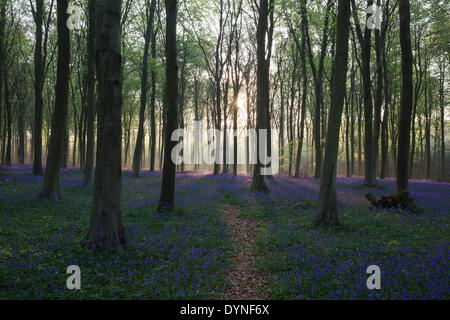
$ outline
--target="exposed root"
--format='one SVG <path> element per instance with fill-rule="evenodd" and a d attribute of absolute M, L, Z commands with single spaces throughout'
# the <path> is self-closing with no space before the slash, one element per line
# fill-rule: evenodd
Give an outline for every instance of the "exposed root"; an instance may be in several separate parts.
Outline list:
<path fill-rule="evenodd" d="M 372 206 L 379 209 L 402 208 L 411 212 L 415 212 L 419 209 L 413 204 L 413 199 L 409 197 L 409 193 L 405 191 L 389 196 L 383 196 L 378 200 L 374 194 L 368 193 L 365 195 L 366 199 L 370 202 Z"/>

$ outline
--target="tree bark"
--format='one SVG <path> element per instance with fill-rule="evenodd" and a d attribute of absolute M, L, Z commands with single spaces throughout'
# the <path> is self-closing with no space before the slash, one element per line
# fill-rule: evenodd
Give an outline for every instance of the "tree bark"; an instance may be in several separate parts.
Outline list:
<path fill-rule="evenodd" d="M 336 55 L 333 65 L 331 95 L 331 102 L 326 141 L 324 161 L 320 183 L 319 200 L 319 210 L 314 223 L 338 224 L 338 216 L 336 186 L 336 173 L 337 157 L 339 146 L 339 134 L 345 94 L 346 88 L 346 80 L 348 57 L 349 24 L 350 14 L 350 2 L 346 0 L 339 0 L 338 5 L 337 27 L 336 34 Z"/>
<path fill-rule="evenodd" d="M 315 98 L 314 121 L 313 130 L 314 134 L 315 156 L 315 167 L 314 178 L 319 179 L 321 174 L 322 160 L 321 124 L 321 114 L 323 107 L 323 102 L 324 98 L 323 93 L 323 82 L 324 64 L 328 42 L 329 14 L 331 9 L 332 1 L 328 0 L 326 4 L 326 12 L 324 20 L 324 25 L 322 35 L 322 39 L 320 52 L 319 65 L 317 70 L 314 61 L 309 34 L 309 30 L 306 5 L 307 0 L 301 0 L 302 27 L 306 35 L 306 40 L 308 56 L 313 76 L 315 87 Z"/>
<path fill-rule="evenodd" d="M 86 244 L 94 248 L 121 248 L 126 242 L 125 230 L 122 223 L 121 206 L 121 145 L 122 87 L 122 63 L 120 37 L 121 0 L 97 0 L 97 15 L 96 26 L 97 32 L 96 63 L 98 86 L 98 98 L 97 151 L 92 214 L 91 215 L 90 228 L 86 238 Z"/>
<path fill-rule="evenodd" d="M 166 0 L 166 63 L 165 103 L 166 107 L 166 117 L 167 121 L 166 126 L 164 150 L 164 162 L 162 182 L 158 211 L 165 210 L 170 210 L 174 208 L 175 188 L 175 177 L 176 169 L 175 164 L 171 158 L 171 153 L 177 142 L 171 140 L 171 135 L 177 127 L 178 110 L 177 106 L 178 92 L 178 75 L 177 52 L 176 38 L 177 20 L 177 0 Z"/>
<path fill-rule="evenodd" d="M 307 77 L 306 62 L 306 32 L 302 24 L 302 37 L 301 44 L 300 57 L 302 72 L 302 85 L 301 110 L 300 135 L 298 143 L 297 155 L 296 166 L 295 177 L 300 177 L 300 172 L 301 156 L 303 144 L 304 136 L 304 130 L 306 114 L 307 85 L 307 81 L 308 81 Z"/>
<path fill-rule="evenodd" d="M 412 54 L 411 45 L 410 22 L 410 4 L 409 0 L 400 0 L 399 5 L 400 33 L 401 56 L 402 58 L 401 66 L 402 70 L 402 83 L 401 94 L 400 117 L 399 127 L 398 148 L 397 174 L 396 183 L 396 187 L 397 193 L 408 191 L 408 168 L 410 140 L 411 119 L 412 105 Z"/>
<path fill-rule="evenodd" d="M 140 111 L 139 115 L 139 119 L 138 132 L 134 151 L 132 168 L 133 166 L 133 172 L 136 177 L 139 177 L 141 166 L 141 161 L 144 138 L 144 129 L 145 113 L 147 101 L 148 85 L 148 61 L 149 53 L 152 31 L 154 16 L 155 9 L 156 5 L 156 0 L 151 1 L 147 0 L 146 3 L 146 14 L 147 22 L 145 34 L 144 39 L 144 48 L 142 64 L 141 77 Z"/>
<path fill-rule="evenodd" d="M 63 153 L 67 123 L 69 87 L 70 63 L 70 32 L 67 26 L 67 21 L 69 17 L 67 13 L 68 4 L 68 0 L 57 0 L 57 22 L 58 44 L 57 78 L 55 89 L 55 105 L 52 118 L 52 125 L 51 134 L 48 151 L 46 167 L 42 189 L 39 195 L 40 198 L 56 199 L 60 197 L 59 183 L 60 173 L 60 169 L 62 165 Z"/>
<path fill-rule="evenodd" d="M 5 111 L 5 121 L 6 119 L 5 125 L 7 129 L 5 133 L 6 145 L 5 156 L 2 163 L 7 166 L 11 166 L 11 155 L 12 133 L 12 108 L 10 100 L 9 86 L 8 81 L 8 71 L 7 68 L 3 74 L 4 78 L 3 80 L 4 82 L 4 89 Z"/>
<path fill-rule="evenodd" d="M 36 0 L 36 5 L 34 19 L 36 26 L 35 38 L 34 67 L 35 77 L 34 81 L 35 87 L 35 104 L 34 127 L 34 135 L 33 139 L 34 143 L 34 154 L 33 169 L 32 171 L 34 175 L 42 175 L 43 172 L 42 167 L 42 112 L 43 100 L 42 95 L 44 78 L 43 57 L 42 53 L 43 21 L 43 14 L 44 0 Z"/>
<path fill-rule="evenodd" d="M 0 61 L 4 61 L 5 51 L 5 35 L 6 13 L 6 1 L 1 1 L 0 4 L 0 57 Z M 2 99 L 2 95 L 3 89 L 2 91 L 4 75 L 3 77 L 3 75 L 5 71 L 5 64 L 1 62 L 0 67 L 0 138 L 1 138 L 2 116 L 1 118 L 2 112 L 2 105 L 3 101 Z"/>
<path fill-rule="evenodd" d="M 87 88 L 87 135 L 86 158 L 86 164 L 84 170 L 84 174 L 83 187 L 91 187 L 93 182 L 94 151 L 94 146 L 95 142 L 94 133 L 95 109 L 95 56 L 95 32 L 96 28 L 95 24 L 96 0 L 88 0 L 88 18 L 89 22 L 87 51 L 88 49 Z"/>
<path fill-rule="evenodd" d="M 357 15 L 355 0 L 352 0 L 353 13 L 359 42 L 361 47 L 362 57 L 362 61 L 361 70 L 363 82 L 364 110 L 364 155 L 365 173 L 364 184 L 369 187 L 376 187 L 375 162 L 375 148 L 373 130 L 373 108 L 371 86 L 370 61 L 371 59 L 371 31 L 366 24 L 364 34 L 363 36 Z M 373 0 L 367 0 L 367 7 L 373 6 Z M 367 18 L 370 17 L 368 13 Z"/>
<path fill-rule="evenodd" d="M 150 139 L 149 137 L 150 143 L 150 172 L 153 172 L 155 170 L 156 148 L 156 126 L 155 111 L 156 105 L 155 107 L 156 97 L 156 73 L 154 64 L 156 60 L 156 40 L 157 30 L 153 30 L 153 26 L 152 28 L 151 51 L 152 62 L 151 69 L 151 86 L 150 109 Z"/>
<path fill-rule="evenodd" d="M 260 0 L 259 13 L 256 38 L 257 36 L 257 119 L 256 123 L 257 139 L 257 160 L 253 172 L 253 178 L 251 187 L 251 191 L 270 191 L 265 182 L 265 176 L 260 173 L 263 167 L 260 157 L 267 154 L 267 140 L 260 144 L 260 134 L 261 130 L 268 129 L 268 124 L 269 120 L 267 111 L 270 105 L 269 71 L 271 46 L 272 42 L 269 34 L 268 44 L 266 44 L 266 37 L 269 30 L 268 20 L 270 15 L 272 24 L 273 20 L 274 1 L 270 0 L 270 5 L 268 0 Z M 269 53 L 267 58 L 266 47 L 268 47 Z"/>

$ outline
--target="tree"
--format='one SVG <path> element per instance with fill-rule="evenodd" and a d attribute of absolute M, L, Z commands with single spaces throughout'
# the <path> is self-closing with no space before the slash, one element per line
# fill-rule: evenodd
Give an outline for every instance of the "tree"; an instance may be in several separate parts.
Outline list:
<path fill-rule="evenodd" d="M 398 153 L 396 185 L 397 193 L 408 192 L 408 170 L 410 139 L 412 104 L 412 53 L 411 44 L 410 21 L 410 4 L 409 0 L 400 0 L 399 5 L 400 33 L 402 80 L 400 110 L 399 135 L 398 140 Z"/>
<path fill-rule="evenodd" d="M 319 179 L 321 174 L 322 160 L 321 136 L 320 123 L 321 111 L 323 108 L 323 85 L 324 63 L 327 50 L 328 40 L 329 18 L 332 2 L 331 0 L 327 0 L 325 17 L 323 30 L 318 70 L 314 62 L 312 47 L 309 33 L 309 24 L 307 16 L 307 10 L 306 8 L 307 0 L 302 0 L 300 6 L 301 6 L 302 20 L 302 28 L 304 31 L 306 38 L 307 50 L 315 87 L 315 96 L 314 123 L 313 131 L 315 148 L 315 169 L 314 178 Z"/>
<path fill-rule="evenodd" d="M 68 0 L 57 0 L 57 17 L 58 49 L 57 76 L 55 90 L 55 105 L 52 118 L 52 124 L 50 141 L 48 149 L 47 163 L 44 178 L 43 187 L 38 197 L 45 198 L 55 199 L 59 198 L 59 185 L 60 169 L 62 165 L 64 145 L 65 141 L 68 107 L 69 83 L 69 78 L 70 72 L 69 68 L 70 62 L 70 32 L 67 26 L 67 21 L 69 17 L 67 13 L 68 5 Z"/>
<path fill-rule="evenodd" d="M 357 34 L 361 49 L 362 60 L 361 65 L 361 69 L 363 84 L 364 110 L 364 153 L 365 175 L 364 184 L 370 187 L 376 186 L 375 161 L 375 146 L 373 132 L 373 110 L 372 95 L 371 91 L 372 89 L 370 69 L 371 51 L 371 30 L 366 23 L 364 34 L 362 32 L 357 16 L 357 12 L 355 0 L 352 0 L 353 15 L 355 23 Z M 373 0 L 367 0 L 367 7 L 373 7 Z M 369 17 L 369 13 L 368 12 L 366 22 Z"/>
<path fill-rule="evenodd" d="M 144 135 L 144 129 L 145 113 L 147 101 L 148 85 L 148 60 L 152 33 L 154 16 L 156 4 L 156 0 L 151 1 L 147 0 L 146 3 L 146 26 L 144 38 L 145 43 L 142 61 L 141 80 L 140 108 L 138 132 L 134 153 L 133 160 L 133 171 L 135 176 L 138 177 L 140 172 L 143 145 Z"/>
<path fill-rule="evenodd" d="M 257 140 L 257 161 L 254 167 L 251 191 L 269 191 L 265 181 L 264 175 L 260 172 L 264 166 L 260 159 L 262 155 L 267 155 L 267 140 L 261 143 L 261 138 L 260 134 L 262 130 L 267 130 L 269 125 L 268 112 L 270 104 L 270 88 L 269 73 L 272 45 L 273 28 L 274 0 L 260 0 L 258 11 L 259 15 L 256 35 L 257 39 L 257 118 L 256 122 Z M 266 45 L 266 36 L 269 42 Z M 269 28 L 269 18 L 271 23 Z"/>
<path fill-rule="evenodd" d="M 121 128 L 122 98 L 122 61 L 120 39 L 121 0 L 97 0 L 97 14 L 96 27 L 97 31 L 96 64 L 98 84 L 98 113 L 97 136 L 97 151 L 92 214 L 91 213 L 90 228 L 86 238 L 86 245 L 95 247 L 121 248 L 126 242 L 125 230 L 122 223 L 121 208 Z"/>
<path fill-rule="evenodd" d="M 165 101 L 166 109 L 166 127 L 164 149 L 164 162 L 162 184 L 159 203 L 158 210 L 166 209 L 170 210 L 174 207 L 175 189 L 175 179 L 176 167 L 171 158 L 171 152 L 176 145 L 176 141 L 172 141 L 171 137 L 173 132 L 177 129 L 178 109 L 177 103 L 178 95 L 178 72 L 177 55 L 176 36 L 177 4 L 177 0 L 166 0 L 166 63 Z"/>
<path fill-rule="evenodd" d="M 42 96 L 44 77 L 43 59 L 42 50 L 42 38 L 43 12 L 44 0 L 36 0 L 36 9 L 32 6 L 34 20 L 36 25 L 34 61 L 35 65 L 34 67 L 35 71 L 35 108 L 34 131 L 33 140 L 34 138 L 34 151 L 33 174 L 36 175 L 42 175 L 42 109 L 43 101 Z"/>
<path fill-rule="evenodd" d="M 156 60 L 156 43 L 157 29 L 153 28 L 151 43 L 151 55 L 153 62 L 151 66 L 151 86 L 150 109 L 150 153 L 150 172 L 154 171 L 155 166 L 156 150 L 156 121 L 155 117 L 156 85 L 156 73 L 154 64 Z"/>
<path fill-rule="evenodd" d="M 7 1 L 5 0 L 1 0 L 0 3 L 0 61 L 4 61 L 5 52 L 5 33 L 6 15 L 6 11 Z M 1 62 L 0 67 L 0 132 L 1 130 L 2 116 L 2 86 L 4 77 L 3 75 L 5 72 L 5 64 Z M 1 136 L 1 132 L 0 133 L 0 138 Z"/>
<path fill-rule="evenodd" d="M 33 167 L 32 171 L 34 175 L 42 175 L 42 141 L 43 97 L 43 90 L 46 74 L 48 70 L 48 65 L 46 65 L 47 57 L 47 44 L 49 36 L 49 32 L 54 1 L 54 0 L 51 1 L 47 17 L 45 23 L 45 27 L 43 30 L 44 24 L 44 0 L 36 0 L 36 5 L 34 6 L 31 0 L 30 1 L 31 8 L 36 27 L 35 38 L 34 65 L 35 102 L 34 125 L 33 139 L 34 153 Z"/>
<path fill-rule="evenodd" d="M 338 224 L 338 216 L 336 186 L 337 157 L 339 144 L 339 134 L 344 101 L 346 90 L 346 82 L 348 58 L 349 27 L 350 11 L 350 2 L 346 0 L 339 0 L 338 5 L 338 10 L 336 36 L 336 53 L 333 65 L 332 77 L 331 98 L 330 115 L 328 121 L 328 126 L 326 140 L 324 161 L 320 183 L 319 200 L 319 210 L 315 220 L 315 223 Z"/>
<path fill-rule="evenodd" d="M 91 186 L 93 181 L 94 150 L 95 139 L 94 134 L 95 108 L 95 55 L 95 35 L 96 25 L 95 27 L 96 0 L 88 0 L 88 38 L 87 49 L 88 53 L 87 79 L 87 135 L 86 158 L 86 164 L 84 170 L 84 176 L 83 185 L 87 187 Z"/>

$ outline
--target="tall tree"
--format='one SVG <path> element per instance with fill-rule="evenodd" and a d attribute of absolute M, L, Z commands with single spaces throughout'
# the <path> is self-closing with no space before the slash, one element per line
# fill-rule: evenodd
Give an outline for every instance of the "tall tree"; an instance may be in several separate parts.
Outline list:
<path fill-rule="evenodd" d="M 34 129 L 33 139 L 34 151 L 33 174 L 36 175 L 42 175 L 42 110 L 43 100 L 42 96 L 44 77 L 44 71 L 42 49 L 43 27 L 43 20 L 44 0 L 36 0 L 36 6 L 35 10 L 31 0 L 30 2 L 36 27 L 35 36 L 34 68 L 35 76 L 34 82 L 35 86 L 35 106 Z"/>
<path fill-rule="evenodd" d="M 177 20 L 177 0 L 166 0 L 166 67 L 165 98 L 166 112 L 166 127 L 164 149 L 164 162 L 162 184 L 159 203 L 158 210 L 168 209 L 169 210 L 173 208 L 175 195 L 175 178 L 176 168 L 175 164 L 172 160 L 171 153 L 173 149 L 176 145 L 176 141 L 172 141 L 171 137 L 173 132 L 177 129 L 178 109 L 177 103 L 178 95 L 178 75 L 177 52 L 176 38 Z"/>
<path fill-rule="evenodd" d="M 402 80 L 400 110 L 399 135 L 398 140 L 398 155 L 397 168 L 396 189 L 398 193 L 408 191 L 408 168 L 410 140 L 411 119 L 412 107 L 412 84 L 412 53 L 411 44 L 410 21 L 410 4 L 409 0 L 400 0 L 399 5 L 400 33 Z"/>
<path fill-rule="evenodd" d="M 141 78 L 140 109 L 138 131 L 134 153 L 133 160 L 133 172 L 136 177 L 139 177 L 141 166 L 142 153 L 144 136 L 144 130 L 145 112 L 147 103 L 148 83 L 148 60 L 151 40 L 154 16 L 156 5 L 156 0 L 151 1 L 147 0 L 145 10 L 146 25 L 144 39 L 144 49 L 142 61 Z"/>
<path fill-rule="evenodd" d="M 150 108 L 150 139 L 149 137 L 150 143 L 150 171 L 154 171 L 155 167 L 156 151 L 156 126 L 155 111 L 156 105 L 155 107 L 156 97 L 156 73 L 155 69 L 156 51 L 156 43 L 157 29 L 152 27 L 151 51 L 152 62 L 151 67 L 151 85 Z"/>
<path fill-rule="evenodd" d="M 0 3 L 0 61 L 4 61 L 4 59 L 5 53 L 4 55 L 5 47 L 5 35 L 6 13 L 6 9 L 7 1 L 5 0 L 1 0 Z M 0 137 L 1 137 L 2 109 L 2 88 L 4 76 L 2 75 L 6 72 L 4 63 L 0 63 Z"/>
<path fill-rule="evenodd" d="M 270 90 L 269 73 L 272 45 L 273 28 L 274 0 L 260 0 L 258 11 L 259 15 L 256 35 L 257 39 L 257 117 L 256 121 L 257 141 L 257 160 L 253 172 L 253 177 L 251 191 L 270 191 L 266 184 L 264 176 L 261 172 L 264 166 L 261 160 L 261 155 L 267 155 L 268 143 L 267 139 L 261 143 L 261 130 L 267 130 L 269 125 L 268 112 L 270 104 Z M 266 37 L 268 41 L 266 44 Z"/>
<path fill-rule="evenodd" d="M 70 32 L 67 26 L 67 21 L 69 17 L 67 13 L 68 5 L 68 0 L 57 0 L 57 23 L 58 45 L 57 76 L 55 91 L 55 105 L 52 118 L 52 122 L 51 135 L 48 150 L 47 162 L 42 190 L 38 196 L 42 198 L 49 198 L 54 199 L 59 198 L 59 185 L 60 169 L 62 165 L 64 145 L 66 133 L 66 129 L 68 109 L 69 81 L 70 69 Z"/>
<path fill-rule="evenodd" d="M 309 24 L 307 16 L 307 0 L 302 0 L 300 4 L 302 17 L 302 27 L 304 30 L 306 37 L 307 51 L 313 77 L 315 88 L 315 102 L 313 131 L 315 150 L 315 171 L 314 176 L 316 179 L 320 178 L 321 173 L 322 161 L 321 133 L 321 114 L 323 107 L 323 86 L 324 64 L 328 44 L 329 16 L 333 1 L 327 0 L 322 37 L 318 69 L 315 65 L 309 31 Z"/>
<path fill-rule="evenodd" d="M 365 178 L 364 182 L 368 187 L 372 187 L 376 186 L 375 164 L 375 152 L 373 130 L 373 115 L 372 88 L 370 68 L 371 52 L 371 30 L 367 22 L 365 25 L 365 30 L 363 35 L 357 16 L 357 10 L 355 0 L 352 0 L 353 15 L 357 33 L 357 37 L 360 43 L 362 60 L 361 65 L 361 69 L 363 84 L 364 110 L 364 154 L 365 174 Z M 367 7 L 373 7 L 373 0 L 367 0 Z M 370 16 L 368 12 L 366 21 L 368 21 Z"/>
<path fill-rule="evenodd" d="M 300 177 L 300 171 L 301 157 L 304 138 L 304 127 L 306 115 L 307 88 L 308 78 L 307 80 L 306 57 L 306 32 L 305 27 L 302 23 L 301 32 L 302 35 L 301 40 L 301 44 L 300 55 L 302 74 L 302 87 L 301 108 L 301 112 L 300 117 L 301 115 L 300 130 L 300 135 L 298 143 L 297 155 L 295 173 L 295 177 Z"/>
<path fill-rule="evenodd" d="M 348 58 L 349 27 L 350 11 L 350 2 L 347 0 L 339 0 L 338 5 L 337 25 L 336 34 L 336 54 L 334 59 L 332 75 L 331 102 L 326 140 L 324 161 L 322 169 L 322 174 L 320 182 L 319 201 L 319 210 L 315 220 L 316 223 L 337 224 L 338 219 L 336 184 L 337 157 L 339 146 L 339 134 L 344 101 L 346 89 L 346 82 Z"/>
<path fill-rule="evenodd" d="M 121 135 L 122 129 L 121 121 L 123 100 L 122 95 L 122 63 L 120 37 L 121 0 L 97 0 L 97 15 L 96 26 L 97 32 L 96 63 L 98 86 L 98 100 L 97 151 L 92 213 L 90 223 L 90 228 L 86 238 L 86 245 L 96 247 L 121 248 L 126 242 L 125 230 L 122 223 L 121 206 Z"/>
<path fill-rule="evenodd" d="M 95 24 L 96 0 L 88 0 L 88 39 L 87 48 L 88 54 L 87 62 L 88 60 L 87 71 L 87 135 L 86 158 L 86 162 L 84 170 L 84 176 L 83 185 L 86 187 L 91 186 L 93 181 L 94 149 L 95 140 L 94 133 L 95 109 L 95 35 L 96 28 Z"/>

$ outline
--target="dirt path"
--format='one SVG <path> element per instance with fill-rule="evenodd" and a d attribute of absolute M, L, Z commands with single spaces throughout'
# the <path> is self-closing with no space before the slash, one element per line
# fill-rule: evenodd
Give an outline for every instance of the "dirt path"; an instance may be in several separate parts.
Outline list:
<path fill-rule="evenodd" d="M 268 283 L 267 278 L 256 270 L 255 261 L 257 257 L 254 251 L 253 245 L 257 230 L 261 223 L 250 219 L 239 217 L 237 208 L 230 205 L 225 205 L 222 209 L 224 213 L 223 219 L 228 228 L 235 246 L 233 260 L 233 265 L 232 269 L 227 271 L 226 277 L 232 285 L 224 291 L 222 298 L 232 300 L 260 300 L 269 299 L 266 290 Z"/>

